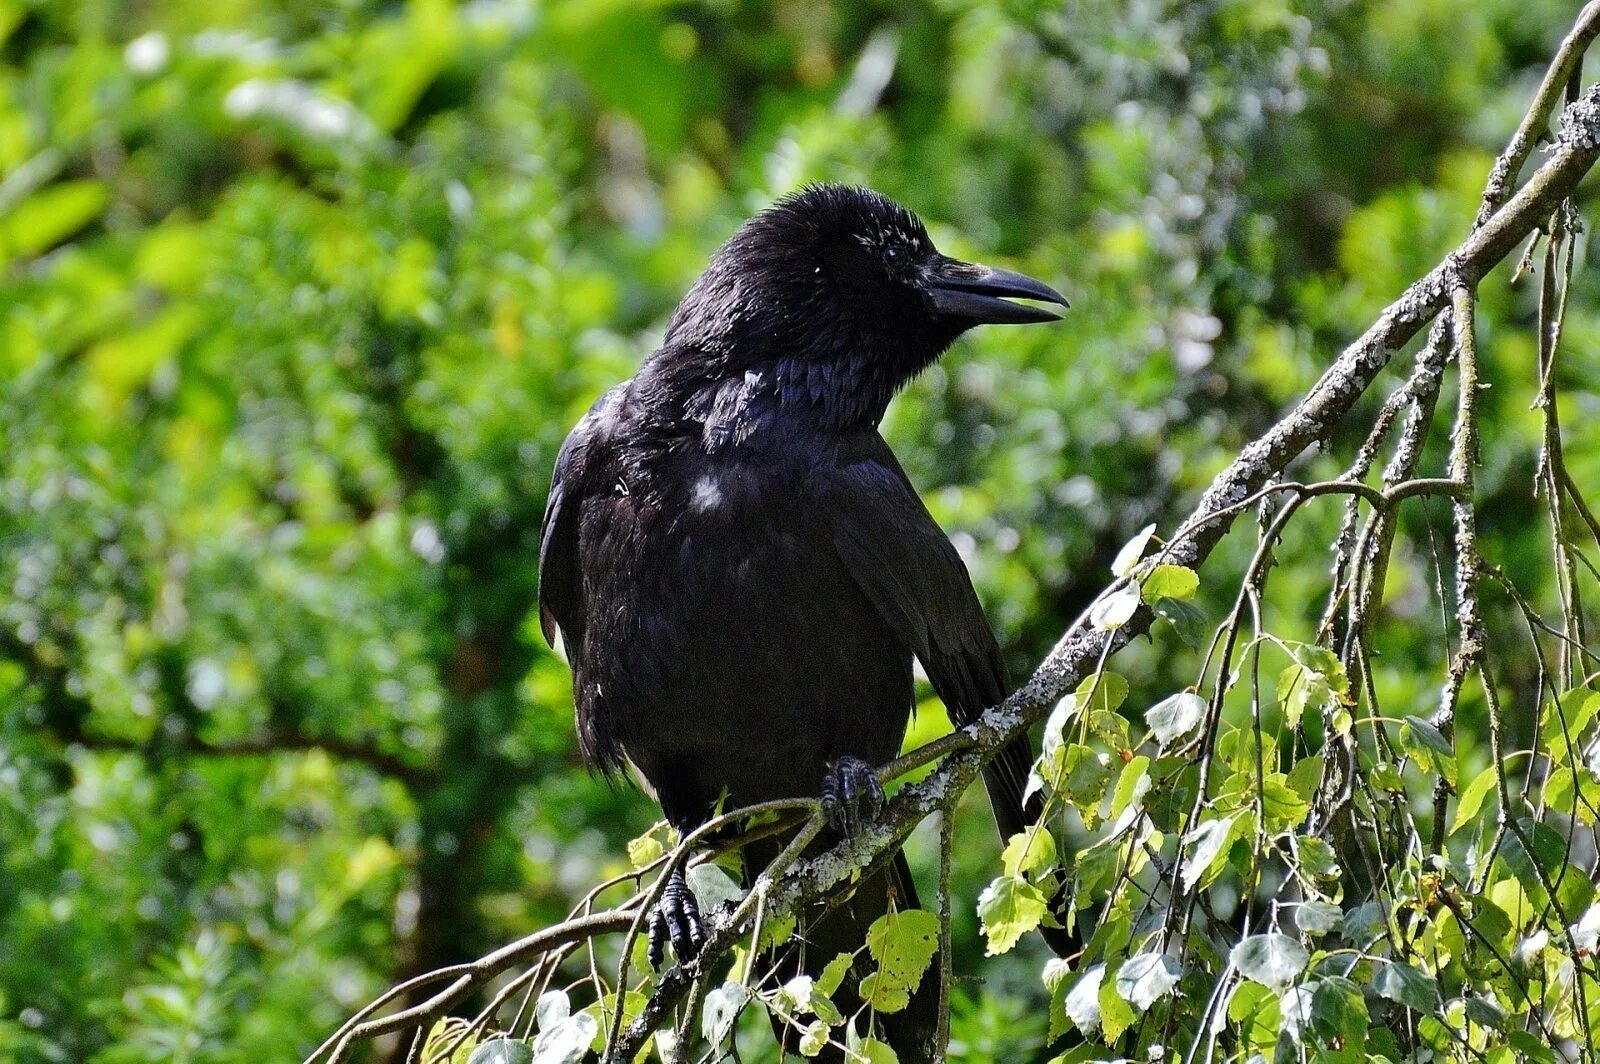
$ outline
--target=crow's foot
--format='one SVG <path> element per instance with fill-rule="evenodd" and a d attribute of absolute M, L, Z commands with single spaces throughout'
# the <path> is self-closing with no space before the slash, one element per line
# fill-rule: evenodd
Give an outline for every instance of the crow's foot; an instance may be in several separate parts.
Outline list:
<path fill-rule="evenodd" d="M 661 971 L 666 943 L 670 940 L 679 964 L 687 964 L 697 956 L 703 943 L 704 933 L 697 902 L 680 867 L 671 873 L 657 904 L 648 917 L 648 960 L 654 970 Z"/>
<path fill-rule="evenodd" d="M 864 760 L 844 755 L 838 759 L 825 776 L 822 785 L 821 803 L 829 824 L 846 837 L 853 837 L 866 822 L 875 818 L 885 805 L 885 795 L 875 769 Z"/>

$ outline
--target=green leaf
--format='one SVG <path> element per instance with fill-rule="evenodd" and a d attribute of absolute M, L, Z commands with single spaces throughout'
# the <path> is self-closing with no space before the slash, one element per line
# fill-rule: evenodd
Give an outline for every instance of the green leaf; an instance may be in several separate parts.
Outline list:
<path fill-rule="evenodd" d="M 1269 1046 L 1276 1041 L 1280 1022 L 1277 998 L 1265 986 L 1242 980 L 1232 994 L 1227 1007 L 1228 1018 L 1239 1027 L 1241 1039 L 1247 1045 L 1253 1047 Z"/>
<path fill-rule="evenodd" d="M 893 1013 L 903 1010 L 909 1005 L 911 988 L 900 985 L 888 978 L 881 970 L 869 973 L 860 982 L 860 996 L 864 1004 L 880 1013 Z"/>
<path fill-rule="evenodd" d="M 1164 748 L 1180 738 L 1186 738 L 1198 728 L 1204 719 L 1207 706 L 1207 702 L 1195 692 L 1187 691 L 1172 695 L 1151 707 L 1145 714 L 1146 722 L 1157 741 L 1159 747 Z"/>
<path fill-rule="evenodd" d="M 1550 808 L 1573 817 L 1583 826 L 1593 826 L 1595 819 L 1595 810 L 1600 808 L 1600 778 L 1587 767 L 1564 765 L 1552 769 L 1547 778 L 1543 794 L 1546 805 Z"/>
<path fill-rule="evenodd" d="M 764 950 L 783 945 L 791 939 L 796 929 L 797 921 L 793 913 L 779 917 L 768 917 L 763 923 L 762 927 L 760 948 Z"/>
<path fill-rule="evenodd" d="M 1191 649 L 1198 650 L 1204 637 L 1207 622 L 1204 612 L 1191 602 L 1168 598 L 1156 600 L 1152 607 L 1156 615 L 1170 624 L 1181 641 Z"/>
<path fill-rule="evenodd" d="M 1309 954 L 1298 941 L 1286 935 L 1274 932 L 1251 936 L 1238 943 L 1230 953 L 1231 964 L 1246 977 L 1276 990 L 1281 990 L 1290 985 L 1305 969 L 1309 961 Z"/>
<path fill-rule="evenodd" d="M 1504 1029 L 1508 1016 L 1508 1012 L 1492 999 L 1482 994 L 1473 993 L 1466 996 L 1463 1004 L 1465 1015 L 1474 1023 L 1486 1029 L 1499 1031 Z"/>
<path fill-rule="evenodd" d="M 1349 910 L 1345 915 L 1344 938 L 1353 944 L 1364 947 L 1385 934 L 1387 925 L 1386 909 L 1382 903 L 1377 901 L 1369 901 Z"/>
<path fill-rule="evenodd" d="M 868 951 L 880 968 L 862 981 L 862 998 L 880 1012 L 895 1012 L 907 1006 L 910 994 L 920 982 L 938 948 L 939 922 L 936 914 L 920 909 L 909 909 L 887 914 L 874 921 L 867 933 Z"/>
<path fill-rule="evenodd" d="M 1310 803 L 1288 784 L 1287 779 L 1282 773 L 1268 773 L 1262 784 L 1262 796 L 1264 819 L 1263 829 L 1271 835 L 1297 827 L 1305 821 L 1310 811 Z"/>
<path fill-rule="evenodd" d="M 1543 906 L 1549 897 L 1544 886 L 1544 879 L 1556 881 L 1565 863 L 1566 848 L 1562 835 L 1549 825 L 1528 816 L 1516 820 L 1518 831 L 1508 831 L 1500 849 L 1499 859 L 1525 891 L 1535 905 Z M 1531 852 L 1524 845 L 1524 836 L 1531 845 Z"/>
<path fill-rule="evenodd" d="M 1056 748 L 1051 756 L 1040 760 L 1038 768 L 1041 776 L 1053 791 L 1062 795 L 1085 814 L 1086 820 L 1097 817 L 1098 809 L 1116 773 L 1109 755 L 1078 743 Z"/>
<path fill-rule="evenodd" d="M 1107 980 L 1103 979 L 1098 995 L 1101 1027 L 1104 1041 L 1108 1044 L 1114 1044 L 1133 1023 L 1136 1018 L 1134 1010 L 1118 991 L 1115 980 Z"/>
<path fill-rule="evenodd" d="M 1104 671 L 1096 675 L 1092 675 L 1081 682 L 1076 691 L 1077 704 L 1090 714 L 1098 712 L 1114 713 L 1126 699 L 1130 687 L 1126 678 L 1115 672 Z"/>
<path fill-rule="evenodd" d="M 1184 837 L 1182 877 L 1185 889 L 1191 889 L 1218 864 L 1226 846 L 1231 839 L 1237 817 L 1226 817 L 1205 822 Z"/>
<path fill-rule="evenodd" d="M 844 1022 L 844 1018 L 840 1010 L 830 998 L 814 987 L 809 999 L 810 1011 L 820 1020 L 829 1025 L 837 1025 Z"/>
<path fill-rule="evenodd" d="M 1338 931 L 1344 925 L 1344 915 L 1342 910 L 1336 905 L 1321 900 L 1309 900 L 1299 904 L 1295 910 L 1296 924 L 1304 932 L 1311 935 L 1321 935 Z"/>
<path fill-rule="evenodd" d="M 1415 740 L 1434 752 L 1446 755 L 1453 755 L 1454 749 L 1449 740 L 1445 737 L 1440 729 L 1425 719 L 1417 716 L 1406 716 L 1404 720 L 1403 735 L 1408 728 Z"/>
<path fill-rule="evenodd" d="M 1403 777 L 1398 769 L 1394 764 L 1387 762 L 1378 762 L 1371 770 L 1370 779 L 1373 785 L 1379 789 L 1390 794 L 1401 795 L 1405 794 L 1405 785 Z"/>
<path fill-rule="evenodd" d="M 1298 843 L 1301 866 L 1308 874 L 1318 879 L 1335 879 L 1341 874 L 1335 851 L 1330 843 L 1319 837 L 1301 837 Z"/>
<path fill-rule="evenodd" d="M 1314 1026 L 1326 1045 L 1341 1039 L 1346 1045 L 1361 1045 L 1364 1041 L 1370 1018 L 1362 992 L 1355 982 L 1341 976 L 1330 976 L 1312 982 L 1312 1017 Z"/>
<path fill-rule="evenodd" d="M 1047 911 L 1047 900 L 1039 889 L 1019 876 L 1005 875 L 994 879 L 979 897 L 977 910 L 986 939 L 986 954 L 991 956 L 1007 952 L 1027 933 L 1037 927 Z"/>
<path fill-rule="evenodd" d="M 1170 564 L 1163 564 L 1157 566 L 1143 581 L 1142 594 L 1146 602 L 1152 603 L 1163 598 L 1178 600 L 1186 600 L 1193 597 L 1199 586 L 1199 576 L 1190 568 Z"/>
<path fill-rule="evenodd" d="M 1417 1012 L 1428 1015 L 1437 1014 L 1439 1005 L 1439 992 L 1437 983 L 1433 977 L 1404 962 L 1391 960 L 1380 963 L 1371 980 L 1372 989 L 1380 996 L 1404 1005 Z"/>
<path fill-rule="evenodd" d="M 1130 748 L 1127 723 L 1117 711 L 1127 697 L 1129 686 L 1125 677 L 1113 672 L 1104 672 L 1085 678 L 1074 694 L 1074 705 L 1082 710 L 1089 728 L 1115 750 L 1122 751 Z"/>
<path fill-rule="evenodd" d="M 805 1028 L 800 1037 L 798 1048 L 800 1053 L 805 1057 L 809 1058 L 817 1056 L 828 1042 L 829 1034 L 829 1025 L 820 1019 L 812 1022 Z"/>
<path fill-rule="evenodd" d="M 532 1048 L 526 1043 L 505 1038 L 495 1038 L 478 1045 L 467 1058 L 466 1064 L 532 1064 L 534 1057 Z"/>
<path fill-rule="evenodd" d="M 1005 874 L 1013 876 L 1026 875 L 1033 878 L 1056 867 L 1058 861 L 1057 850 L 1053 836 L 1042 823 L 1014 835 L 1005 846 L 1002 857 Z"/>
<path fill-rule="evenodd" d="M 632 867 L 637 870 L 643 868 L 664 855 L 665 849 L 653 830 L 628 842 L 627 853 Z"/>
<path fill-rule="evenodd" d="M 1558 760 L 1566 760 L 1568 740 L 1569 735 L 1573 746 L 1579 746 L 1584 731 L 1600 712 L 1600 693 L 1584 688 L 1577 688 L 1563 694 L 1557 702 L 1557 712 L 1548 714 L 1541 730 L 1541 744 L 1555 754 Z"/>
<path fill-rule="evenodd" d="M 856 1050 L 860 1060 L 866 1064 L 900 1064 L 895 1052 L 889 1045 L 875 1038 L 867 1038 L 861 1042 L 860 1046 Z"/>
<path fill-rule="evenodd" d="M 1119 847 L 1102 841 L 1081 852 L 1078 857 L 1073 895 L 1075 908 L 1084 908 L 1100 900 L 1099 894 L 1109 889 L 1115 878 L 1122 861 Z"/>
<path fill-rule="evenodd" d="M 1495 789 L 1498 778 L 1496 767 L 1491 765 L 1476 775 L 1470 783 L 1461 791 L 1450 829 L 1451 836 L 1473 823 L 1482 807 L 1485 799 Z"/>
<path fill-rule="evenodd" d="M 1113 750 L 1121 755 L 1131 750 L 1131 744 L 1128 723 L 1120 714 L 1114 712 L 1092 711 L 1086 716 L 1089 729 Z"/>
<path fill-rule="evenodd" d="M 1517 1030 L 1510 1033 L 1507 1038 L 1510 1047 L 1519 1055 L 1519 1059 L 1530 1064 L 1556 1064 L 1560 1059 L 1554 1051 L 1536 1036 L 1526 1031 Z"/>
<path fill-rule="evenodd" d="M 836 993 L 850 969 L 854 959 L 851 953 L 841 952 L 828 963 L 816 980 L 816 990 L 829 998 Z"/>
<path fill-rule="evenodd" d="M 1314 709 L 1320 714 L 1327 714 L 1341 704 L 1348 690 L 1348 678 L 1340 660 L 1326 648 L 1310 644 L 1293 644 L 1292 651 L 1294 661 L 1279 674 L 1277 685 L 1278 697 L 1290 726 L 1298 726 L 1307 707 Z"/>
<path fill-rule="evenodd" d="M 1321 785 L 1325 769 L 1325 759 L 1319 755 L 1312 755 L 1298 760 L 1288 776 L 1288 785 L 1303 799 L 1308 802 L 1312 801 Z"/>
<path fill-rule="evenodd" d="M 104 211 L 109 198 L 106 186 L 98 180 L 85 179 L 59 182 L 35 193 L 16 206 L 8 216 L 0 217 L 0 263 L 10 258 L 25 258 L 37 255 L 71 236 L 90 223 Z"/>
<path fill-rule="evenodd" d="M 618 995 L 609 992 L 582 1011 L 586 1018 L 580 1022 L 580 1027 L 572 1033 L 579 1036 L 585 1029 L 592 1033 L 588 1049 L 597 1053 L 603 1051 L 605 1044 L 605 1026 L 615 1014 L 618 1004 Z M 643 1014 L 649 999 L 643 992 L 629 990 L 622 995 L 621 1008 L 624 1027 Z M 552 1052 L 547 1043 L 543 1048 L 545 1052 Z M 535 1040 L 535 1049 L 541 1045 Z"/>
<path fill-rule="evenodd" d="M 1300 643 L 1293 645 L 1293 658 L 1306 669 L 1331 678 L 1343 676 L 1343 666 L 1338 656 L 1330 649 L 1321 645 Z M 1347 680 L 1342 686 L 1335 681 L 1330 681 L 1335 683 L 1335 690 L 1343 691 L 1347 689 Z"/>
<path fill-rule="evenodd" d="M 441 1019 L 434 1022 L 427 1035 L 422 1048 L 425 1059 L 432 1059 L 442 1054 L 445 1043 L 453 1041 L 460 1032 L 459 1024 L 463 1022 L 458 1019 Z M 448 1064 L 466 1064 L 469 1057 L 475 1046 L 475 1037 L 469 1036 L 460 1042 L 448 1058 Z"/>
<path fill-rule="evenodd" d="M 1182 969 L 1176 960 L 1165 953 L 1147 952 L 1128 958 L 1118 971 L 1114 985 L 1118 995 L 1138 1012 L 1144 1012 L 1156 1001 L 1172 993 L 1182 974 Z"/>
<path fill-rule="evenodd" d="M 1136 802 L 1140 801 L 1151 785 L 1149 771 L 1151 763 L 1150 758 L 1144 755 L 1136 755 L 1123 766 L 1112 794 L 1110 816 L 1115 819 Z"/>
<path fill-rule="evenodd" d="M 1407 716 L 1400 730 L 1400 742 L 1402 747 L 1424 771 L 1433 771 L 1435 766 L 1453 787 L 1456 782 L 1456 761 L 1453 748 L 1440 730 L 1430 722 L 1418 716 Z"/>
<path fill-rule="evenodd" d="M 689 868 L 686 874 L 686 881 L 697 902 L 701 912 L 708 915 L 725 903 L 737 902 L 745 895 L 742 887 L 724 870 L 714 863 L 707 861 Z"/>

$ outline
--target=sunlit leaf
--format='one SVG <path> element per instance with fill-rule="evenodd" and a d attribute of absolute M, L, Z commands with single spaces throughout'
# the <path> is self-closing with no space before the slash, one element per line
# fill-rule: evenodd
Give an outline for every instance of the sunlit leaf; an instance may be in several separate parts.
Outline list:
<path fill-rule="evenodd" d="M 899 1064 L 898 1058 L 895 1052 L 886 1042 L 873 1038 L 865 1038 L 856 1050 L 863 1064 Z"/>
<path fill-rule="evenodd" d="M 1155 531 L 1156 525 L 1152 523 L 1145 526 L 1120 549 L 1112 562 L 1111 571 L 1117 577 L 1126 577 L 1138 563 Z"/>
<path fill-rule="evenodd" d="M 1154 568 L 1143 580 L 1141 592 L 1145 600 L 1152 603 L 1163 598 L 1186 600 L 1193 597 L 1199 586 L 1199 576 L 1191 569 L 1179 565 L 1163 564 Z"/>
<path fill-rule="evenodd" d="M 714 1046 L 721 1046 L 730 1035 L 739 1013 L 750 999 L 749 991 L 741 984 L 736 982 L 725 982 L 706 993 L 702 1015 L 702 1036 Z"/>
<path fill-rule="evenodd" d="M 1045 825 L 1041 824 L 1012 836 L 1003 850 L 1002 861 L 1005 873 L 1012 876 L 1025 875 L 1032 878 L 1055 867 L 1058 860 L 1054 838 Z"/>
<path fill-rule="evenodd" d="M 1047 899 L 1038 888 L 1019 876 L 1005 875 L 994 879 L 979 897 L 977 910 L 986 940 L 986 954 L 993 955 L 1007 952 L 1026 934 L 1038 926 L 1047 911 Z"/>
<path fill-rule="evenodd" d="M 804 1029 L 800 1037 L 798 1047 L 800 1053 L 808 1058 L 817 1056 L 828 1042 L 830 1031 L 829 1025 L 819 1019 L 808 1024 Z"/>
<path fill-rule="evenodd" d="M 1231 962 L 1244 976 L 1275 990 L 1282 990 L 1293 982 L 1305 968 L 1309 961 L 1309 954 L 1298 941 L 1289 936 L 1274 932 L 1250 936 L 1240 941 L 1229 954 Z"/>
<path fill-rule="evenodd" d="M 1164 953 L 1148 952 L 1129 958 L 1118 971 L 1115 982 L 1117 992 L 1136 1012 L 1144 1012 L 1156 1001 L 1172 993 L 1183 971 L 1176 959 Z"/>
<path fill-rule="evenodd" d="M 1105 972 L 1105 964 L 1095 964 L 1080 975 L 1062 995 L 1062 1010 L 1065 1017 L 1085 1036 L 1094 1034 L 1101 1026 L 1100 994 Z M 1057 1033 L 1052 1025 L 1052 1036 Z"/>
<path fill-rule="evenodd" d="M 936 914 L 920 909 L 908 909 L 886 914 L 873 922 L 867 933 L 868 952 L 878 964 L 878 970 L 862 981 L 862 998 L 879 1011 L 895 1012 L 909 1004 L 909 995 L 919 984 L 938 948 L 939 922 Z"/>
<path fill-rule="evenodd" d="M 836 993 L 850 969 L 853 962 L 853 954 L 841 952 L 828 963 L 816 980 L 816 990 L 829 998 Z"/>
<path fill-rule="evenodd" d="M 1138 583 L 1133 583 L 1101 599 L 1091 608 L 1089 616 L 1090 623 L 1097 629 L 1103 631 L 1111 631 L 1122 627 L 1136 613 L 1141 601 Z"/>
<path fill-rule="evenodd" d="M 1151 782 L 1149 773 L 1151 762 L 1146 755 L 1136 755 L 1123 766 L 1112 793 L 1110 816 L 1114 819 L 1119 818 L 1124 810 L 1135 807 L 1149 790 Z"/>
<path fill-rule="evenodd" d="M 1186 738 L 1196 730 L 1204 720 L 1207 702 L 1193 691 L 1184 691 L 1170 696 L 1157 703 L 1146 711 L 1145 719 L 1160 747 L 1164 748 L 1179 739 Z"/>
<path fill-rule="evenodd" d="M 1185 889 L 1192 889 L 1221 859 L 1224 849 L 1231 839 L 1236 817 L 1227 817 L 1204 822 L 1184 837 L 1183 852 L 1182 879 Z"/>
<path fill-rule="evenodd" d="M 1478 773 L 1468 785 L 1461 791 L 1450 829 L 1452 835 L 1473 823 L 1482 807 L 1485 799 L 1495 788 L 1498 778 L 1495 766 L 1491 765 Z"/>

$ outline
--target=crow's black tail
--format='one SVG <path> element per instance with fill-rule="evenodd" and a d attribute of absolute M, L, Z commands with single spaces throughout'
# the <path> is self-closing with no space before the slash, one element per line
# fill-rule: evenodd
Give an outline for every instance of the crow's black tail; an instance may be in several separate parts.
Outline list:
<path fill-rule="evenodd" d="M 846 1018 L 861 1010 L 860 981 L 876 967 L 864 946 L 869 927 L 893 905 L 898 911 L 919 906 L 905 855 L 898 851 L 885 865 L 856 884 L 852 893 L 843 900 L 829 899 L 800 916 L 794 938 L 764 957 L 757 970 L 778 984 L 802 972 L 820 978 L 825 967 L 841 953 L 856 957 L 832 1000 Z M 939 1008 L 938 959 L 936 955 L 905 1009 L 872 1015 L 877 1037 L 891 1045 L 901 1064 L 927 1064 L 935 1059 Z M 772 1018 L 774 1032 L 786 1053 L 798 1059 L 799 1030 L 776 1016 Z M 753 882 L 752 869 L 760 870 L 777 850 L 758 842 L 746 854 L 746 882 Z M 845 1027 L 834 1027 L 832 1041 L 815 1060 L 830 1062 L 844 1061 Z M 864 1036 L 870 1013 L 863 1013 L 857 1023 Z"/>

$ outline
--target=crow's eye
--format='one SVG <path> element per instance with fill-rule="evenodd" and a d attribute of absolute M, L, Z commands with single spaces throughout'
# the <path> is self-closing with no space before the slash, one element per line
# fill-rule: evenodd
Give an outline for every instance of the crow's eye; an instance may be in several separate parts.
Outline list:
<path fill-rule="evenodd" d="M 906 260 L 907 254 L 904 248 L 898 245 L 889 245 L 884 248 L 882 253 L 885 262 L 891 266 L 899 266 Z"/>

